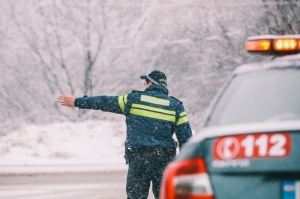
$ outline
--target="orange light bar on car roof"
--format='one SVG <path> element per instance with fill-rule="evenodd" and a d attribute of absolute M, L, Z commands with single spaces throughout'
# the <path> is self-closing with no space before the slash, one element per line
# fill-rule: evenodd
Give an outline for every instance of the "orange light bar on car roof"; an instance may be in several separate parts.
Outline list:
<path fill-rule="evenodd" d="M 290 50 L 294 51 L 298 49 L 299 49 L 299 45 L 296 44 L 299 43 L 296 39 L 275 39 L 273 42 L 273 44 L 274 50 L 279 51 L 290 51 Z"/>
<path fill-rule="evenodd" d="M 256 52 L 261 54 L 276 55 L 280 55 L 295 54 L 300 53 L 300 34 L 296 35 L 285 35 L 281 36 L 275 35 L 267 35 L 251 37 L 248 38 L 245 45 L 245 49 L 249 52 Z"/>
<path fill-rule="evenodd" d="M 269 51 L 271 46 L 271 41 L 269 40 L 250 40 L 252 41 L 247 41 L 245 45 L 245 49 L 248 51 Z"/>

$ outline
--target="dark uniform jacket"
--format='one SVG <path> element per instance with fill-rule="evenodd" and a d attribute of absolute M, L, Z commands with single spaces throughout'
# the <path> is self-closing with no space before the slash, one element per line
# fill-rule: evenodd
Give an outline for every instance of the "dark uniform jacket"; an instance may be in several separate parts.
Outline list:
<path fill-rule="evenodd" d="M 186 113 L 182 104 L 180 101 L 172 97 L 168 96 L 168 91 L 163 85 L 152 85 L 143 92 L 139 91 L 134 91 L 128 94 L 119 96 L 101 96 L 76 98 L 75 102 L 75 106 L 81 109 L 94 109 L 126 115 L 127 134 L 125 146 L 133 150 L 143 148 L 160 148 L 169 149 L 174 148 L 174 141 L 172 137 L 175 132 L 180 148 L 192 135 L 190 125 Z"/>

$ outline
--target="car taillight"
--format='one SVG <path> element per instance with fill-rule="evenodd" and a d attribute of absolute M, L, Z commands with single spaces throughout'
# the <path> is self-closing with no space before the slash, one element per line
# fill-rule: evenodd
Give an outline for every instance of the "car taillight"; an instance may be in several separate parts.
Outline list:
<path fill-rule="evenodd" d="M 193 158 L 195 159 L 190 159 L 178 162 L 171 163 L 166 169 L 164 175 L 161 188 L 160 199 L 212 199 L 214 198 L 209 178 L 207 173 L 204 159 L 200 158 Z"/>

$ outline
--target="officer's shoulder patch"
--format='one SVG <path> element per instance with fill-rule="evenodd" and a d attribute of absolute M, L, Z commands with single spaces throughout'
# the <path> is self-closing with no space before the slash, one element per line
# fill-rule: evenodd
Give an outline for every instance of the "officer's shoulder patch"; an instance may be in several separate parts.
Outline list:
<path fill-rule="evenodd" d="M 176 98 L 172 96 L 169 96 L 172 98 L 176 100 L 181 103 L 183 103 L 181 101 Z"/>
<path fill-rule="evenodd" d="M 138 92 L 139 93 L 143 93 L 143 91 L 132 90 L 133 93 Z"/>

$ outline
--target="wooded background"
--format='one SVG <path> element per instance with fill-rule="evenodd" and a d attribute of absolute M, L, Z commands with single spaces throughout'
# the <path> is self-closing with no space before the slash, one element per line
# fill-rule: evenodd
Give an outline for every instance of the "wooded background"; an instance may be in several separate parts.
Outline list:
<path fill-rule="evenodd" d="M 269 34 L 300 34 L 300 4 L 298 0 L 213 0 L 209 1 L 201 0 L 170 1 L 166 0 L 120 0 L 116 1 L 102 0 L 0 0 L 0 7 L 0 78 L 0 133 L 4 134 L 24 123 L 45 124 L 69 120 L 75 122 L 89 119 L 124 120 L 123 116 L 118 116 L 97 111 L 84 111 L 58 106 L 56 99 L 59 94 L 68 94 L 78 96 L 89 95 L 120 95 L 135 90 L 143 90 L 143 81 L 138 78 L 156 69 L 166 72 L 170 94 L 183 102 L 193 129 L 197 129 L 203 113 L 210 101 L 231 72 L 239 65 L 268 58 L 246 53 L 244 49 L 245 40 L 250 36 Z"/>

